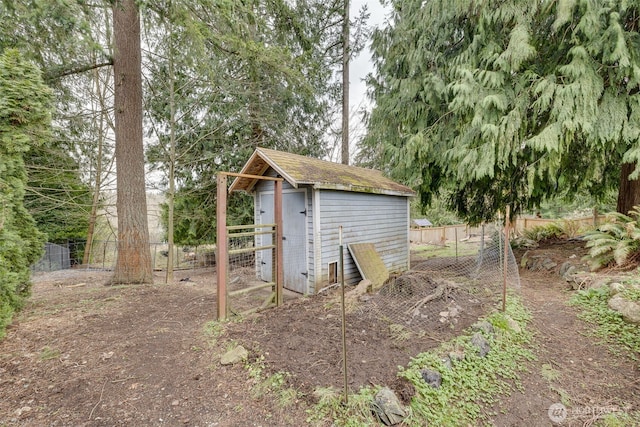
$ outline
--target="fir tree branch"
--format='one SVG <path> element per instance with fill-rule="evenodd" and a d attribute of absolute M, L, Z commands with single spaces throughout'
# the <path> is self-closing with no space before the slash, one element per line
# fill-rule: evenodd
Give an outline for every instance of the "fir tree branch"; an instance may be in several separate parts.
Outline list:
<path fill-rule="evenodd" d="M 58 67 L 55 69 L 50 70 L 45 73 L 45 81 L 48 82 L 59 79 L 63 77 L 71 75 L 84 73 L 84 72 L 104 67 L 113 65 L 113 58 L 107 58 L 109 59 L 103 62 L 98 62 L 91 64 L 79 65 L 71 66 L 70 68 L 62 67 Z"/>

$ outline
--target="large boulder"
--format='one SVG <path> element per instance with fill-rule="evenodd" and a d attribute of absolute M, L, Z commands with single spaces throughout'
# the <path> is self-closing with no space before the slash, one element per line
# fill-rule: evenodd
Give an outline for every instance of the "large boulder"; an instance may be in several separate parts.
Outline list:
<path fill-rule="evenodd" d="M 383 387 L 376 395 L 372 404 L 372 409 L 375 414 L 382 423 L 388 426 L 396 425 L 402 422 L 406 415 L 408 414 L 393 391 L 387 387 Z"/>
<path fill-rule="evenodd" d="M 237 346 L 227 352 L 221 356 L 220 363 L 223 365 L 231 365 L 246 360 L 248 356 L 248 351 L 242 346 Z"/>
<path fill-rule="evenodd" d="M 617 294 L 609 299 L 608 305 L 611 309 L 616 311 L 620 313 L 625 321 L 635 324 L 640 324 L 640 305 L 636 302 L 624 298 L 622 294 Z"/>
<path fill-rule="evenodd" d="M 614 296 L 624 291 L 625 289 L 624 285 L 618 282 L 613 282 L 609 284 L 610 294 L 610 295 Z"/>

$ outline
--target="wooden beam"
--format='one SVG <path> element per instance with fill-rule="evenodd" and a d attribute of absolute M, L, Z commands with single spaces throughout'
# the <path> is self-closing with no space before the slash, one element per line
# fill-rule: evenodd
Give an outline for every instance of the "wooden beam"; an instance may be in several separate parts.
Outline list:
<path fill-rule="evenodd" d="M 272 177 L 260 175 L 243 174 L 239 173 L 225 172 L 219 172 L 219 174 L 224 174 L 222 175 L 237 177 L 241 178 L 254 179 L 265 180 L 278 181 L 282 182 L 284 178 L 276 177 Z"/>

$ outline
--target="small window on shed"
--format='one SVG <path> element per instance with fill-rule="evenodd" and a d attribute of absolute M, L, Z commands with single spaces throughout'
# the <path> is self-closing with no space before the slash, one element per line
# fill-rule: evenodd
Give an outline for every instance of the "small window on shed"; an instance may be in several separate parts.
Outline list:
<path fill-rule="evenodd" d="M 328 282 L 329 284 L 333 284 L 338 283 L 338 265 L 337 261 L 333 262 L 328 263 Z"/>

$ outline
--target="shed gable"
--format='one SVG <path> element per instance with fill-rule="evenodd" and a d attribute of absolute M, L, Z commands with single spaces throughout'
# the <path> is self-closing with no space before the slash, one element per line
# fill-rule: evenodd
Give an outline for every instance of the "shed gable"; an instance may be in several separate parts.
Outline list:
<path fill-rule="evenodd" d="M 386 177 L 380 171 L 341 164 L 304 156 L 262 148 L 257 148 L 242 170 L 242 174 L 253 175 L 262 175 L 271 167 L 281 176 L 295 188 L 301 185 L 309 185 L 317 189 L 322 189 L 402 196 L 411 196 L 415 194 L 413 190 Z M 239 177 L 234 180 L 229 191 L 239 191 L 252 192 L 258 180 L 247 177 Z"/>

